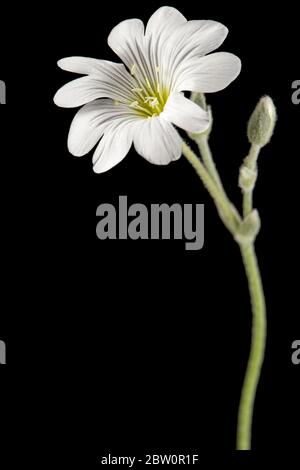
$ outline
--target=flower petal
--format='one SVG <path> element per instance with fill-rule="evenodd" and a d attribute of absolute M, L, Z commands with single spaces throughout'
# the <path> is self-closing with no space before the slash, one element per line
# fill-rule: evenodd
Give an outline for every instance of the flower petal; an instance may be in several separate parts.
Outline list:
<path fill-rule="evenodd" d="M 156 82 L 159 76 L 161 83 L 170 84 L 169 75 L 171 54 L 165 54 L 166 43 L 168 42 L 170 36 L 182 25 L 187 23 L 186 18 L 175 8 L 166 6 L 158 9 L 150 18 L 147 24 L 145 35 L 145 40 L 144 55 L 147 61 L 150 65 L 148 73 L 152 79 L 152 83 Z"/>
<path fill-rule="evenodd" d="M 99 99 L 85 105 L 78 111 L 73 120 L 70 129 L 68 139 L 68 148 L 71 153 L 76 156 L 82 156 L 89 152 L 96 144 L 100 139 L 104 132 L 110 127 L 113 122 L 126 120 L 133 117 L 133 111 L 122 105 L 116 105 L 111 99 Z"/>
<path fill-rule="evenodd" d="M 206 20 L 190 21 L 176 28 L 176 30 L 165 39 L 161 53 L 160 62 L 166 70 L 164 77 L 165 81 L 167 79 L 170 85 L 173 87 L 181 73 L 181 70 L 185 68 L 187 62 L 192 63 L 196 60 L 220 46 L 228 33 L 228 29 L 222 24 L 218 22 Z"/>
<path fill-rule="evenodd" d="M 76 79 L 68 83 L 58 90 L 54 98 L 55 104 L 62 107 L 75 107 L 80 106 L 96 99 L 105 97 L 129 103 L 136 99 L 132 92 L 134 85 L 133 79 L 127 71 L 124 65 L 106 61 L 102 61 L 101 68 L 94 74 Z"/>
<path fill-rule="evenodd" d="M 179 91 L 185 90 L 189 91 L 208 92 L 214 92 L 219 91 L 225 88 L 239 75 L 241 68 L 241 62 L 239 58 L 232 54 L 224 52 L 218 52 L 198 59 L 196 65 L 193 63 L 186 64 L 185 70 L 182 70 L 181 74 L 176 81 L 176 89 Z"/>
<path fill-rule="evenodd" d="M 135 122 L 130 121 L 124 122 L 118 125 L 112 125 L 105 133 L 97 147 L 93 156 L 94 171 L 97 173 L 103 173 L 115 166 L 123 160 L 129 151 L 133 140 L 133 131 Z"/>
<path fill-rule="evenodd" d="M 86 57 L 73 56 L 58 60 L 57 65 L 63 70 L 75 73 L 87 75 L 89 74 L 93 74 L 98 71 L 102 72 L 104 67 L 109 66 L 113 67 L 114 66 L 119 66 L 123 64 L 117 64 L 113 62 L 91 58 Z"/>
<path fill-rule="evenodd" d="M 106 91 L 102 89 L 100 85 L 99 80 L 93 76 L 86 76 L 72 81 L 68 83 L 58 90 L 54 97 L 54 102 L 57 106 L 69 108 L 81 106 L 82 105 L 101 97 L 109 96 Z"/>
<path fill-rule="evenodd" d="M 184 95 L 180 93 L 172 93 L 168 99 L 163 111 L 160 116 L 168 121 L 185 130 L 189 132 L 195 133 L 199 133 L 205 131 L 209 126 L 209 120 L 208 113 L 199 106 L 190 100 L 184 97 Z"/>
<path fill-rule="evenodd" d="M 175 31 L 169 39 L 168 44 L 168 50 L 170 45 L 173 45 L 178 64 L 183 60 L 182 59 L 206 55 L 220 46 L 225 39 L 228 33 L 227 27 L 218 22 L 210 20 L 192 20 L 183 25 Z"/>
<path fill-rule="evenodd" d="M 56 93 L 54 97 L 54 102 L 57 106 L 69 108 L 70 107 L 77 107 L 96 99 L 97 98 L 105 96 L 106 95 L 99 90 L 99 82 L 94 78 L 96 77 L 88 76 L 71 81 L 59 89 Z"/>
<path fill-rule="evenodd" d="M 134 137 L 134 145 L 137 152 L 151 163 L 159 165 L 165 165 L 180 158 L 182 151 L 182 142 L 178 133 L 172 125 L 164 119 L 159 116 L 146 119 L 140 122 L 135 130 Z"/>
<path fill-rule="evenodd" d="M 158 9 L 150 18 L 147 24 L 145 33 L 146 37 L 154 36 L 156 40 L 159 38 L 169 37 L 170 34 L 178 27 L 187 22 L 186 18 L 176 9 L 172 7 L 165 6 Z"/>
<path fill-rule="evenodd" d="M 136 57 L 135 52 L 138 45 L 142 45 L 144 42 L 144 25 L 142 21 L 138 19 L 131 19 L 123 21 L 113 28 L 111 32 L 108 37 L 108 43 L 111 48 L 122 60 L 127 66 L 130 71 L 136 63 Z"/>

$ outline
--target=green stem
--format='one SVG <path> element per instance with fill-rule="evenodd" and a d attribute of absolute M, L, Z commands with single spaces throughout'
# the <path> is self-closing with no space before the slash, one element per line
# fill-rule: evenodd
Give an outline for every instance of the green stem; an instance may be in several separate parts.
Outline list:
<path fill-rule="evenodd" d="M 212 155 L 208 142 L 208 136 L 206 135 L 201 135 L 201 134 L 195 139 L 197 144 L 204 163 L 207 169 L 210 174 L 222 191 L 224 191 L 222 183 L 212 156 Z"/>
<path fill-rule="evenodd" d="M 258 156 L 259 156 L 260 148 L 257 144 L 252 144 L 250 150 L 249 155 L 245 158 L 244 163 L 249 169 L 255 169 L 256 167 Z"/>
<path fill-rule="evenodd" d="M 265 301 L 260 273 L 253 244 L 240 246 L 242 257 L 248 280 L 249 289 L 251 300 L 253 318 L 252 327 L 252 337 L 250 354 L 243 386 L 242 390 L 238 415 L 237 438 L 237 450 L 251 450 L 251 433 L 254 402 L 264 356 L 266 340 L 266 318 Z"/>
<path fill-rule="evenodd" d="M 241 395 L 238 417 L 237 440 L 237 450 L 251 450 L 251 434 L 254 402 L 264 356 L 266 337 L 266 323 L 265 302 L 261 278 L 254 247 L 253 242 L 250 243 L 240 243 L 240 248 L 248 281 L 253 316 L 251 349 L 245 377 Z M 214 200 L 220 215 L 225 225 L 231 232 L 236 240 L 241 221 L 240 217 L 236 210 L 229 200 L 222 186 L 220 187 L 211 173 L 197 156 L 184 141 L 183 143 L 183 153 L 194 168 L 205 186 Z M 252 147 L 248 159 L 245 159 L 245 164 L 249 164 L 249 168 L 255 168 L 258 154 L 260 148 Z M 252 209 L 252 190 L 250 195 L 244 191 L 244 209 Z M 199 147 L 203 160 L 205 160 L 205 154 L 209 148 L 208 144 Z"/>
<path fill-rule="evenodd" d="M 244 192 L 243 197 L 243 214 L 244 218 L 251 213 L 253 206 L 253 192 L 252 190 L 250 191 Z"/>
<path fill-rule="evenodd" d="M 208 141 L 209 137 L 212 127 L 213 120 L 211 108 L 210 106 L 207 106 L 205 94 L 196 92 L 191 94 L 191 100 L 197 104 L 203 109 L 208 112 L 210 123 L 209 128 L 205 132 L 198 134 L 189 133 L 190 138 L 196 142 L 203 160 L 204 165 L 210 174 L 222 191 L 224 191 L 222 183 L 215 164 L 212 155 Z"/>
<path fill-rule="evenodd" d="M 212 197 L 218 209 L 220 215 L 225 225 L 232 234 L 235 233 L 240 222 L 240 218 L 225 194 L 218 186 L 207 170 L 202 162 L 186 143 L 183 140 L 183 154 L 195 170 L 202 181 L 204 185 Z"/>
<path fill-rule="evenodd" d="M 252 143 L 249 154 L 245 159 L 243 165 L 249 169 L 250 170 L 256 170 L 258 155 L 259 157 L 260 147 L 257 145 Z M 251 212 L 253 208 L 253 189 L 252 189 L 248 191 L 243 191 L 243 214 L 244 218 L 248 216 Z"/>

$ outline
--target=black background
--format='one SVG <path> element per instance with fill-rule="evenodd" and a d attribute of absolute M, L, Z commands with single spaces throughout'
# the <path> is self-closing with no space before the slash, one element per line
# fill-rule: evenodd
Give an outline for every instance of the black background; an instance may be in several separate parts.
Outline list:
<path fill-rule="evenodd" d="M 240 204 L 241 197 L 237 185 L 238 169 L 248 150 L 246 122 L 258 99 L 267 92 L 278 107 L 278 123 L 272 143 L 263 150 L 259 160 L 259 179 L 255 192 L 255 205 L 259 210 L 263 224 L 257 243 L 268 308 L 268 339 L 266 357 L 256 402 L 253 432 L 253 456 L 234 456 L 237 406 L 249 350 L 251 319 L 247 286 L 238 248 L 219 220 L 209 196 L 184 158 L 165 167 L 151 165 L 132 150 L 122 163 L 105 174 L 97 175 L 92 172 L 91 155 L 76 159 L 69 154 L 66 146 L 67 134 L 75 110 L 56 108 L 52 100 L 57 89 L 74 77 L 56 67 L 56 61 L 65 56 L 80 55 L 119 61 L 105 42 L 113 26 L 123 19 L 137 17 L 145 21 L 161 3 L 148 1 L 137 4 L 89 2 L 76 6 L 73 1 L 22 7 L 6 12 L 7 29 L 1 31 L 1 79 L 7 83 L 7 105 L 0 108 L 1 130 L 1 159 L 3 289 L 0 337 L 7 342 L 7 366 L 1 368 L 1 383 L 3 415 L 1 457 L 8 457 L 7 468 L 13 467 L 17 460 L 32 465 L 72 468 L 96 468 L 100 455 L 127 455 L 148 452 L 196 452 L 205 461 L 238 464 L 282 454 L 291 456 L 299 444 L 299 370 L 291 361 L 291 343 L 299 337 L 298 318 L 299 118 L 300 108 L 291 103 L 291 83 L 299 77 L 298 19 L 291 1 L 275 7 L 258 1 L 236 6 L 234 2 L 206 4 L 184 2 L 172 3 L 189 19 L 209 18 L 221 21 L 229 27 L 230 34 L 220 49 L 236 53 L 243 62 L 242 74 L 226 90 L 206 97 L 213 108 L 214 122 L 211 144 L 224 184 L 234 202 Z M 117 204 L 119 195 L 128 195 L 128 203 L 205 203 L 205 244 L 200 252 L 188 252 L 181 241 L 99 241 L 95 235 L 97 205 L 106 202 Z"/>

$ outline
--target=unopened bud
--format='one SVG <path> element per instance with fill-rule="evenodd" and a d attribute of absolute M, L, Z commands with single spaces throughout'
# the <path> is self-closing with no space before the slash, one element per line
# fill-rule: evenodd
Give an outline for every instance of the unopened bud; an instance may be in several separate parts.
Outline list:
<path fill-rule="evenodd" d="M 257 177 L 257 170 L 255 169 L 253 170 L 244 165 L 240 167 L 239 178 L 239 186 L 244 192 L 248 192 L 252 191 L 255 185 Z"/>
<path fill-rule="evenodd" d="M 257 210 L 255 208 L 241 223 L 239 227 L 235 236 L 236 241 L 241 244 L 247 244 L 252 243 L 255 239 L 260 229 L 260 218 Z"/>
<path fill-rule="evenodd" d="M 189 137 L 193 140 L 197 142 L 199 137 L 205 136 L 208 137 L 211 132 L 212 128 L 213 120 L 211 107 L 206 103 L 206 99 L 204 94 L 200 92 L 193 92 L 190 97 L 191 101 L 192 101 L 199 106 L 205 111 L 207 112 L 207 115 L 209 123 L 207 128 L 203 131 L 199 133 L 188 133 Z"/>
<path fill-rule="evenodd" d="M 272 100 L 269 96 L 263 96 L 259 101 L 249 120 L 247 133 L 249 141 L 252 144 L 259 145 L 257 146 L 261 147 L 265 146 L 270 140 L 272 136 L 275 126 L 277 116 L 275 106 Z"/>
<path fill-rule="evenodd" d="M 190 99 L 202 108 L 202 109 L 207 110 L 207 108 L 206 99 L 204 94 L 200 92 L 192 92 Z"/>

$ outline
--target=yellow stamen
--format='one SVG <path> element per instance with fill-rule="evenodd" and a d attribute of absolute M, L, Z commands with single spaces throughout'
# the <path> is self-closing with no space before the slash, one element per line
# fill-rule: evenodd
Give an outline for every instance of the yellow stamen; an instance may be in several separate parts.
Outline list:
<path fill-rule="evenodd" d="M 134 78 L 135 85 L 131 90 L 134 95 L 134 100 L 128 103 L 131 108 L 135 109 L 138 114 L 146 118 L 147 117 L 158 116 L 163 110 L 169 94 L 169 90 L 163 87 L 160 77 L 160 70 L 158 66 L 155 66 L 154 73 L 156 76 L 155 80 L 146 77 L 144 73 L 140 74 L 136 64 L 133 64 L 130 71 Z"/>

